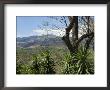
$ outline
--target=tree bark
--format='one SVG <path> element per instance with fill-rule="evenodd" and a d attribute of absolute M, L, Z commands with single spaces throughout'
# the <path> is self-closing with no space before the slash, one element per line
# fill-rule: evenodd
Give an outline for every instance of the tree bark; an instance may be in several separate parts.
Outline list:
<path fill-rule="evenodd" d="M 67 17 L 69 18 L 70 22 L 69 26 L 65 29 L 66 31 L 65 35 L 62 37 L 63 42 L 64 41 L 68 48 L 71 54 L 73 54 L 75 50 L 74 49 L 70 41 L 69 34 L 70 36 L 70 32 L 74 25 L 74 21 L 75 22 L 72 16 Z"/>

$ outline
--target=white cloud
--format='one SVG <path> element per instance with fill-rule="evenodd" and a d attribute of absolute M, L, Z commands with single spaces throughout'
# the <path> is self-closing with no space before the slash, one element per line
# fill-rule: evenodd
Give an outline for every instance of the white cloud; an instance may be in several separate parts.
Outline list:
<path fill-rule="evenodd" d="M 44 30 L 33 30 L 33 34 L 36 35 L 40 36 L 46 33 Z"/>
<path fill-rule="evenodd" d="M 55 30 L 51 29 L 46 30 L 36 29 L 34 30 L 33 31 L 33 35 L 39 35 L 37 36 L 47 35 L 47 33 L 50 34 L 62 37 L 63 36 L 65 35 L 65 29 L 60 30 L 62 29 Z M 85 33 L 81 30 L 79 30 L 79 32 L 78 36 L 81 37 L 82 36 L 82 32 L 83 34 Z M 72 29 L 70 32 L 70 37 L 72 37 Z"/>
<path fill-rule="evenodd" d="M 36 29 L 38 30 L 33 30 L 34 35 L 38 35 L 38 36 L 50 34 L 58 36 L 59 36 L 63 37 L 61 36 L 65 35 L 65 30 L 64 29 L 60 30 L 61 29 L 57 30 L 50 29 L 46 30 L 42 30 L 38 29 L 40 30 Z"/>

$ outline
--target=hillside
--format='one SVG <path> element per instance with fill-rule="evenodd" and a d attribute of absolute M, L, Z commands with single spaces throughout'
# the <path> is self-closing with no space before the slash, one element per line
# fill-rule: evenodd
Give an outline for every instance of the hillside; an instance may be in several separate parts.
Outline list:
<path fill-rule="evenodd" d="M 20 37 L 16 38 L 17 42 L 17 47 L 21 47 L 25 48 L 35 46 L 47 46 L 50 45 L 48 46 L 59 45 L 64 45 L 64 43 L 61 38 L 62 37 L 60 37 L 53 35 L 47 35 L 49 36 L 45 35 L 41 35 L 43 36 L 36 36 L 22 37 L 23 38 Z"/>

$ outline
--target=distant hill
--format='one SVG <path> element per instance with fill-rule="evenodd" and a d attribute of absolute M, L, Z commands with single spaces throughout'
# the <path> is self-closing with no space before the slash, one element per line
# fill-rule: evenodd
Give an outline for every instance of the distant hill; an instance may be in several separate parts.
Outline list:
<path fill-rule="evenodd" d="M 41 45 L 39 46 L 46 46 L 51 45 L 49 46 L 54 45 L 64 45 L 64 43 L 61 38 L 62 37 L 60 37 L 53 35 L 47 35 L 49 36 L 45 35 L 41 35 L 43 36 L 36 36 L 22 37 L 23 38 L 20 37 L 16 38 L 17 43 L 17 47 L 21 47 L 25 48 L 30 47 L 37 46 Z"/>

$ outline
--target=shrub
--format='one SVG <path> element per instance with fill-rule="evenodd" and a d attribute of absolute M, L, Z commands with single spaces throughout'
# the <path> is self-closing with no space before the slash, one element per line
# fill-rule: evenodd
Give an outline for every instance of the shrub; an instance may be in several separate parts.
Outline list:
<path fill-rule="evenodd" d="M 86 52 L 85 49 L 82 45 L 81 47 L 79 47 L 78 51 L 71 56 L 70 54 L 68 55 L 63 56 L 65 57 L 65 63 L 64 61 L 65 64 L 64 65 L 65 67 L 63 71 L 64 74 L 94 74 L 94 65 L 92 61 L 91 63 L 88 57 L 91 53 L 91 51 L 89 48 Z"/>
<path fill-rule="evenodd" d="M 32 66 L 31 68 L 36 72 L 34 73 L 41 74 L 54 74 L 55 73 L 54 68 L 54 61 L 50 58 L 50 54 L 49 51 L 44 51 L 46 52 L 42 52 L 42 53 L 38 55 L 34 55 L 33 57 L 33 61 Z"/>

